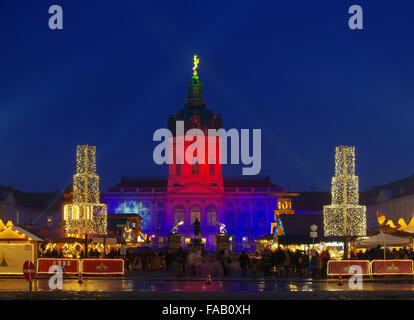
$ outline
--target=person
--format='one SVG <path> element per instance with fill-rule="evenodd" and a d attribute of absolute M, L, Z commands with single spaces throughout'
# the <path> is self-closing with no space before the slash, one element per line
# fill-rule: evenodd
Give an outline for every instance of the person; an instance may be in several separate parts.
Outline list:
<path fill-rule="evenodd" d="M 289 270 L 291 262 L 291 261 L 288 249 L 287 249 L 285 250 L 284 251 L 284 258 L 283 267 L 286 277 L 290 276 L 289 275 Z"/>
<path fill-rule="evenodd" d="M 264 249 L 262 253 L 262 259 L 264 267 L 264 276 L 271 276 L 271 259 L 272 253 L 270 249 L 268 247 Z"/>
<path fill-rule="evenodd" d="M 247 269 L 249 258 L 245 251 L 243 250 L 239 257 L 239 262 L 241 270 L 242 278 L 248 277 L 247 276 Z"/>
<path fill-rule="evenodd" d="M 180 247 L 177 252 L 176 257 L 176 261 L 177 273 L 176 273 L 178 277 L 183 276 L 184 276 L 185 272 L 185 251 Z"/>
<path fill-rule="evenodd" d="M 227 249 L 226 248 L 220 258 L 220 264 L 222 265 L 223 271 L 223 275 L 226 277 L 230 275 L 231 269 L 231 262 L 232 262 L 231 258 Z"/>
<path fill-rule="evenodd" d="M 314 257 L 315 261 L 314 262 L 315 267 L 314 271 L 315 270 L 314 274 L 315 278 L 319 278 L 321 274 L 322 266 L 321 258 L 317 251 Z"/>
<path fill-rule="evenodd" d="M 132 264 L 130 262 L 131 259 L 129 255 L 127 255 L 124 260 L 125 262 L 126 269 L 128 269 L 131 273 L 132 269 Z"/>
<path fill-rule="evenodd" d="M 225 254 L 226 252 L 226 261 L 225 259 L 226 264 L 226 268 L 227 276 L 230 276 L 231 274 L 231 264 L 232 262 L 231 255 L 230 251 L 226 249 Z"/>
<path fill-rule="evenodd" d="M 252 268 L 251 277 L 256 278 L 259 276 L 259 272 L 258 274 L 259 268 L 259 264 L 261 259 L 261 255 L 259 250 L 256 250 L 254 254 L 253 254 L 251 258 L 252 258 Z"/>
<path fill-rule="evenodd" d="M 314 277 L 315 273 L 315 257 L 314 255 L 310 255 L 309 257 L 308 255 L 308 264 L 307 268 L 308 272 L 312 274 L 312 277 Z"/>
<path fill-rule="evenodd" d="M 329 259 L 330 261 L 330 256 L 328 251 L 327 250 L 323 250 L 321 254 L 321 276 L 324 277 L 327 275 L 327 266 Z"/>
<path fill-rule="evenodd" d="M 282 277 L 283 275 L 283 268 L 285 257 L 284 253 L 279 247 L 275 252 L 276 259 L 275 257 L 275 259 L 277 268 L 278 276 L 278 277 Z"/>
<path fill-rule="evenodd" d="M 203 257 L 202 252 L 201 250 L 197 250 L 195 253 L 194 261 L 195 267 L 195 274 L 196 276 L 201 274 L 201 268 Z"/>
<path fill-rule="evenodd" d="M 224 253 L 225 249 L 223 249 L 219 251 L 217 256 L 217 260 L 221 267 L 222 267 L 223 274 L 223 276 L 225 272 L 224 265 Z"/>
<path fill-rule="evenodd" d="M 187 262 L 189 266 L 190 272 L 190 276 L 194 276 L 196 275 L 195 260 L 195 253 L 194 251 L 190 251 L 187 256 Z"/>
<path fill-rule="evenodd" d="M 165 255 L 165 259 L 166 269 L 168 271 L 170 271 L 172 262 L 172 256 L 170 252 L 168 250 Z"/>
<path fill-rule="evenodd" d="M 303 268 L 304 262 L 304 257 L 303 252 L 299 251 L 301 252 L 297 251 L 300 253 L 298 253 L 297 262 L 297 270 L 300 276 L 301 275 L 302 277 L 304 270 L 304 266 Z"/>

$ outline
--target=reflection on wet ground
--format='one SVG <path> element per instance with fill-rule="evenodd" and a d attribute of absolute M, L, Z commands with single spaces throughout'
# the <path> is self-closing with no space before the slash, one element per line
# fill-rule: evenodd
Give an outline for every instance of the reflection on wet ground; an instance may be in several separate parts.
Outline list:
<path fill-rule="evenodd" d="M 139 279 L 95 279 L 84 279 L 83 284 L 78 283 L 77 279 L 63 279 L 63 291 L 80 292 L 134 292 L 138 291 L 143 292 L 158 292 L 162 291 L 177 292 L 281 292 L 306 292 L 337 291 L 355 291 L 350 288 L 346 280 L 342 286 L 338 286 L 336 281 L 277 281 L 273 280 L 265 281 L 261 280 L 257 281 L 213 281 L 212 285 L 208 285 L 203 281 L 178 281 L 174 280 L 170 281 Z M 376 282 L 364 281 L 362 291 L 414 291 L 414 283 Z M 28 282 L 23 279 L 0 279 L 0 291 L 28 291 Z M 34 291 L 50 291 L 48 283 L 48 279 L 36 279 L 33 284 Z"/>

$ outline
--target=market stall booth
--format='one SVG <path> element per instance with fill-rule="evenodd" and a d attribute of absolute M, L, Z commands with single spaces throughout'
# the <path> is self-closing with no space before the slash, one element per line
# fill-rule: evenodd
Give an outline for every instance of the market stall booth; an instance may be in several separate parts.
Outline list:
<path fill-rule="evenodd" d="M 324 251 L 327 251 L 329 254 L 331 259 L 335 260 L 340 259 L 343 255 L 343 242 L 339 241 L 342 240 L 337 238 L 331 237 L 321 237 L 316 239 L 315 242 L 307 237 L 283 236 L 278 238 L 277 242 L 273 242 L 273 235 L 266 235 L 255 240 L 258 244 L 257 248 L 260 250 L 263 250 L 268 247 L 273 250 L 277 248 L 283 249 L 287 249 L 292 252 L 300 251 L 304 253 L 310 253 L 313 249 L 320 254 Z"/>
<path fill-rule="evenodd" d="M 383 247 L 384 256 L 384 260 L 387 259 L 386 255 L 386 251 L 387 247 L 402 247 L 410 243 L 410 239 L 406 237 L 393 235 L 394 234 L 390 234 L 384 233 L 381 229 L 378 234 L 365 237 L 361 237 L 356 239 L 355 243 L 358 248 L 365 248 L 376 247 L 378 246 Z"/>
<path fill-rule="evenodd" d="M 371 248 L 375 250 L 374 258 L 369 260 L 352 260 L 330 261 L 328 263 L 328 276 L 348 276 L 353 275 L 357 272 L 363 275 L 377 276 L 396 275 L 413 275 L 413 260 L 407 258 L 401 259 L 396 259 L 395 257 L 387 255 L 387 248 L 401 248 L 407 246 L 411 241 L 405 232 L 393 230 L 392 234 L 384 232 L 386 229 L 381 229 L 378 233 L 363 237 L 357 238 L 354 243 L 355 251 L 364 250 Z"/>
<path fill-rule="evenodd" d="M 5 225 L 1 219 L 0 222 L 0 275 L 23 275 L 23 263 L 28 260 L 33 262 L 37 261 L 39 244 L 44 240 L 23 228 L 16 226 L 9 220 Z"/>
<path fill-rule="evenodd" d="M 63 237 L 65 238 L 49 239 L 41 248 L 40 256 L 44 258 L 55 258 L 59 257 L 64 258 L 80 259 L 85 257 L 85 239 L 74 237 Z M 92 236 L 88 241 L 88 255 L 95 258 L 107 256 L 114 252 L 118 252 L 123 244 L 119 242 L 116 236 L 110 235 L 108 236 Z"/>
<path fill-rule="evenodd" d="M 284 215 L 283 217 L 279 217 L 272 234 L 265 235 L 256 239 L 257 246 L 259 249 L 263 249 L 267 247 L 274 249 L 278 247 L 282 249 L 287 249 L 293 252 L 300 251 L 309 254 L 314 250 L 319 253 L 326 251 L 329 253 L 331 259 L 340 259 L 343 255 L 343 238 L 331 236 L 327 237 L 323 235 L 323 219 L 322 215 L 315 214 L 297 215 Z M 316 229 L 320 232 L 312 232 L 311 226 L 316 226 Z"/>

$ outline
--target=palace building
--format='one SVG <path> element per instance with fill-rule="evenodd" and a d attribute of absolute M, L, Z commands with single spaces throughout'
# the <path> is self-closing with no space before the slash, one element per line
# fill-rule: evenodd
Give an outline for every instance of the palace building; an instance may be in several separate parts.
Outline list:
<path fill-rule="evenodd" d="M 107 205 L 108 215 L 123 214 L 139 214 L 142 218 L 141 225 L 142 231 L 155 241 L 161 244 L 165 243 L 166 237 L 174 226 L 183 221 L 177 231 L 183 235 L 183 246 L 194 237 L 192 225 L 196 218 L 201 222 L 201 236 L 207 248 L 215 248 L 215 236 L 221 223 L 224 224 L 227 231 L 231 236 L 233 247 L 253 245 L 256 238 L 270 233 L 270 229 L 279 196 L 274 194 L 285 190 L 272 183 L 268 177 L 249 177 L 223 178 L 222 171 L 222 166 L 218 158 L 219 154 L 219 138 L 215 136 L 215 154 L 208 154 L 208 143 L 205 144 L 205 155 L 202 149 L 203 155 L 197 154 L 197 149 L 190 164 L 178 156 L 174 156 L 169 167 L 169 176 L 163 179 L 157 178 L 123 177 L 117 185 L 106 189 L 103 195 L 103 202 Z M 223 120 L 221 116 L 216 114 L 205 107 L 206 103 L 202 95 L 203 86 L 196 71 L 196 62 L 192 79 L 188 85 L 188 96 L 184 103 L 184 107 L 168 119 L 168 127 L 173 135 L 171 141 L 175 150 L 183 143 L 185 150 L 193 141 L 185 141 L 176 128 L 176 121 L 184 121 L 184 133 L 191 129 L 199 129 L 204 133 L 207 142 L 208 129 L 222 129 Z M 200 161 L 201 156 L 205 157 L 206 161 Z"/>

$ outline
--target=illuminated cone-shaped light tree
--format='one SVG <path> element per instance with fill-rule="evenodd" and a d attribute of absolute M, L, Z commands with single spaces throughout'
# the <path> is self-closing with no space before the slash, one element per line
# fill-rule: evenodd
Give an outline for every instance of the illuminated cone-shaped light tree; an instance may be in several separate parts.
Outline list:
<path fill-rule="evenodd" d="M 99 202 L 100 195 L 99 188 L 99 177 L 96 173 L 96 146 L 81 145 L 77 147 L 77 158 L 76 173 L 73 179 L 73 203 L 64 206 L 64 216 L 66 223 L 66 233 L 69 235 L 92 234 L 106 234 L 107 230 L 107 210 L 106 205 Z"/>
<path fill-rule="evenodd" d="M 324 232 L 325 236 L 340 236 L 349 237 L 366 235 L 366 207 L 358 204 L 359 198 L 358 176 L 355 175 L 355 147 L 340 146 L 336 147 L 335 162 L 335 175 L 332 179 L 332 204 L 325 206 L 323 211 L 324 219 Z"/>

